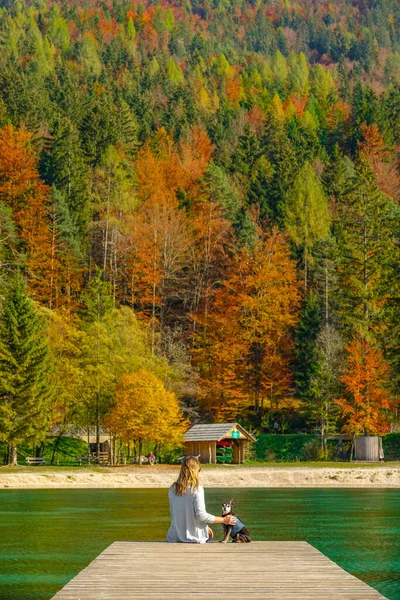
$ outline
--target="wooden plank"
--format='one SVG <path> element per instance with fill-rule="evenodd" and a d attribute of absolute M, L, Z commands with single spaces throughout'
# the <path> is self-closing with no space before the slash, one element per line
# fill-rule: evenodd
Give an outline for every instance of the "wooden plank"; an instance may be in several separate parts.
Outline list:
<path fill-rule="evenodd" d="M 110 546 L 54 596 L 54 600 L 218 600 L 246 599 L 257 600 L 384 600 L 384 596 L 344 570 L 306 542 L 291 542 L 254 542 L 250 544 L 169 544 L 162 542 L 115 542 Z"/>

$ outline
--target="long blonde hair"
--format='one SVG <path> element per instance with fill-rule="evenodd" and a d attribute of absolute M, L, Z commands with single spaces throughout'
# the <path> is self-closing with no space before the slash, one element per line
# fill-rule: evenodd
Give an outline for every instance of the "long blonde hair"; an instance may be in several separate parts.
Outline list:
<path fill-rule="evenodd" d="M 200 463 L 198 459 L 192 456 L 189 456 L 184 459 L 182 463 L 179 475 L 177 480 L 172 487 L 176 496 L 180 496 L 184 495 L 189 487 L 193 490 L 197 490 L 200 484 L 199 481 Z"/>

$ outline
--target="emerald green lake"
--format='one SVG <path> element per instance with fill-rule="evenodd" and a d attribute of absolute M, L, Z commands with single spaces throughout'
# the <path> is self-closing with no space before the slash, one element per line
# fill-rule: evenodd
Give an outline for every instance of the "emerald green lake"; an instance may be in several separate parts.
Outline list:
<path fill-rule="evenodd" d="M 136 490 L 110 489 L 88 490 L 0 490 L 0 600 L 47 600 L 112 542 L 119 540 L 164 540 L 170 523 L 166 489 Z M 345 569 L 377 589 L 390 600 L 400 600 L 400 491 L 393 489 L 228 489 L 206 489 L 207 510 L 219 515 L 221 501 L 232 497 L 236 499 L 237 512 L 251 532 L 254 540 L 303 540 L 312 544 Z M 214 527 L 218 539 L 221 526 Z"/>

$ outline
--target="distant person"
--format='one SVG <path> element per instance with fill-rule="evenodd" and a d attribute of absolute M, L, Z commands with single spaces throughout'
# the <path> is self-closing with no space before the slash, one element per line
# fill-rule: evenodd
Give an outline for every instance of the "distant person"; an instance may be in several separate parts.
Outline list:
<path fill-rule="evenodd" d="M 150 465 L 154 465 L 156 461 L 156 458 L 153 452 L 150 452 L 148 456 L 148 460 Z"/>
<path fill-rule="evenodd" d="M 167 542 L 205 543 L 211 540 L 215 535 L 208 525 L 215 524 L 235 525 L 237 521 L 236 517 L 229 515 L 222 517 L 212 515 L 206 512 L 204 496 L 204 488 L 199 484 L 200 463 L 197 458 L 190 456 L 184 458 L 177 481 L 171 486 L 168 493 L 171 518 L 171 523 L 167 537 Z"/>

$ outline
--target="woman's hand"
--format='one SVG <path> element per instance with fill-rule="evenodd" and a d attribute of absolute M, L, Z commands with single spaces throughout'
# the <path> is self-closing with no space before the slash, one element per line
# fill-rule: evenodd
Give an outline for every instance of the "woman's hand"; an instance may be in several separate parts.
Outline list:
<path fill-rule="evenodd" d="M 228 515 L 223 518 L 223 524 L 226 525 L 235 525 L 237 521 L 237 519 L 236 517 L 231 515 Z"/>
<path fill-rule="evenodd" d="M 209 527 L 208 528 L 208 535 L 211 540 L 214 536 L 213 530 Z"/>

